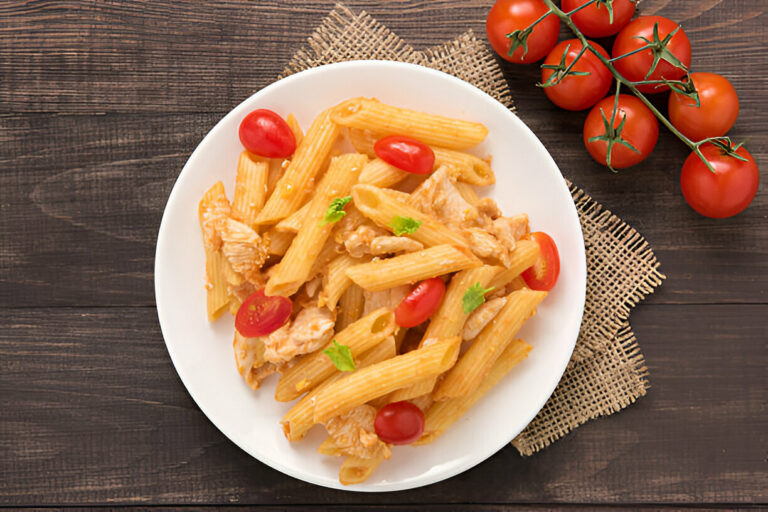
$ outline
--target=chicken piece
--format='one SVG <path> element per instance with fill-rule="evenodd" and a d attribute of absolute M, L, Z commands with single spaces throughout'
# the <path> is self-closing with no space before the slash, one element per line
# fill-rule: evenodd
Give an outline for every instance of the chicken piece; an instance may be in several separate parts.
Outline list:
<path fill-rule="evenodd" d="M 375 256 L 378 255 L 391 254 L 401 252 L 413 252 L 421 250 L 424 248 L 423 244 L 415 240 L 406 237 L 398 236 L 378 236 L 371 241 L 369 249 L 370 253 Z"/>
<path fill-rule="evenodd" d="M 509 251 L 498 239 L 483 228 L 467 228 L 462 232 L 468 239 L 470 248 L 473 253 L 482 258 L 493 258 L 501 262 L 504 266 L 508 266 L 510 262 Z"/>
<path fill-rule="evenodd" d="M 231 210 L 230 204 L 226 197 L 222 194 L 213 198 L 201 212 L 201 226 L 203 233 L 203 240 L 205 248 L 215 251 L 221 247 L 222 243 L 220 232 L 223 223 L 227 220 Z"/>
<path fill-rule="evenodd" d="M 365 303 L 364 304 L 363 316 L 380 308 L 385 307 L 391 309 L 395 309 L 411 291 L 411 287 L 407 285 L 402 285 L 396 287 L 384 290 L 373 292 L 366 290 L 363 291 Z"/>
<path fill-rule="evenodd" d="M 371 224 L 364 224 L 348 234 L 344 240 L 344 245 L 349 255 L 355 258 L 360 258 L 367 254 L 370 254 L 370 246 L 374 239 L 380 236 L 388 235 L 388 232 Z"/>
<path fill-rule="evenodd" d="M 326 427 L 330 437 L 341 454 L 366 459 L 382 456 L 387 460 L 390 456 L 390 450 L 388 445 L 380 440 L 375 432 L 374 423 L 377 411 L 374 407 L 366 404 L 355 407 L 345 414 L 337 416 L 327 422 Z"/>
<path fill-rule="evenodd" d="M 257 281 L 261 278 L 260 270 L 268 256 L 268 245 L 251 227 L 227 217 L 221 224 L 220 234 L 222 242 L 222 251 L 234 270 L 242 274 L 249 281 Z"/>
<path fill-rule="evenodd" d="M 335 323 L 330 311 L 325 308 L 310 307 L 300 311 L 294 320 L 266 336 L 261 338 L 264 344 L 264 359 L 269 362 L 280 363 L 288 361 L 299 355 L 312 352 L 324 346 L 332 336 Z"/>
<path fill-rule="evenodd" d="M 481 219 L 477 209 L 465 200 L 455 185 L 455 179 L 452 175 L 451 168 L 443 166 L 437 170 L 412 193 L 409 203 L 427 213 L 434 215 L 451 227 L 458 228 L 476 225 Z"/>
<path fill-rule="evenodd" d="M 497 239 L 510 251 L 514 250 L 516 245 L 516 241 L 529 232 L 528 214 L 519 214 L 512 217 L 501 217 L 494 219 L 490 226 L 490 230 Z"/>
<path fill-rule="evenodd" d="M 242 336 L 236 329 L 235 332 L 233 346 L 236 363 L 239 372 L 243 377 L 248 385 L 254 389 L 258 389 L 265 378 L 272 374 L 281 370 L 280 365 L 265 361 L 264 356 L 265 347 L 262 338 L 250 338 Z"/>
<path fill-rule="evenodd" d="M 489 197 L 483 197 L 477 202 L 476 206 L 480 214 L 487 216 L 492 220 L 496 219 L 503 215 L 495 200 Z"/>
<path fill-rule="evenodd" d="M 475 311 L 471 313 L 464 325 L 462 336 L 462 340 L 472 340 L 487 326 L 504 306 L 507 301 L 507 297 L 500 297 L 488 301 L 479 306 Z"/>
<path fill-rule="evenodd" d="M 322 284 L 322 276 L 317 276 L 310 280 L 305 283 L 304 288 L 306 295 L 310 298 L 314 298 L 316 295 Z"/>

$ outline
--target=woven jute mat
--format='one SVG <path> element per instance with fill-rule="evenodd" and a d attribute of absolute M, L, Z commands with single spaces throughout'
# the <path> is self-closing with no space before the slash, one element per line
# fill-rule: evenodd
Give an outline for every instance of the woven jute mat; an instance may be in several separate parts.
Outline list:
<path fill-rule="evenodd" d="M 645 394 L 649 386 L 644 360 L 628 322 L 630 309 L 661 284 L 664 277 L 658 270 L 659 265 L 652 251 L 639 233 L 593 200 L 578 187 L 568 183 L 580 218 L 584 236 L 588 268 L 586 303 L 578 341 L 568 368 L 551 398 L 533 421 L 512 443 L 524 455 L 530 455 L 552 443 L 588 420 L 620 411 Z M 363 11 L 357 14 L 338 3 L 308 40 L 308 44 L 294 55 L 281 77 L 314 67 L 337 62 L 368 59 L 401 61 L 430 67 L 456 76 L 478 87 L 513 110 L 513 101 L 501 69 L 485 43 L 478 40 L 470 30 L 447 43 L 422 51 L 417 51 Z"/>

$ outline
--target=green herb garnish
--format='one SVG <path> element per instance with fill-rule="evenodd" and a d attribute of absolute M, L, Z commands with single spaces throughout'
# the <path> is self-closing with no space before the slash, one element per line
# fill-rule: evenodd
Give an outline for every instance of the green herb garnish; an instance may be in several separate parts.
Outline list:
<path fill-rule="evenodd" d="M 423 221 L 418 221 L 410 217 L 395 216 L 390 223 L 389 226 L 397 236 L 401 236 L 405 234 L 413 234 L 421 225 Z"/>
<path fill-rule="evenodd" d="M 466 315 L 472 312 L 485 302 L 485 294 L 496 289 L 492 287 L 485 289 L 481 286 L 479 282 L 477 282 L 469 288 L 467 290 L 463 296 L 462 301 L 463 310 Z"/>
<path fill-rule="evenodd" d="M 333 346 L 332 346 L 322 352 L 329 357 L 338 370 L 346 372 L 355 370 L 355 366 L 351 351 L 348 346 L 339 344 L 336 340 L 332 340 Z"/>
<path fill-rule="evenodd" d="M 346 214 L 344 210 L 345 205 L 349 203 L 352 199 L 351 195 L 341 198 L 337 198 L 332 201 L 324 215 L 323 220 L 321 224 L 323 225 L 337 222 L 343 218 Z"/>

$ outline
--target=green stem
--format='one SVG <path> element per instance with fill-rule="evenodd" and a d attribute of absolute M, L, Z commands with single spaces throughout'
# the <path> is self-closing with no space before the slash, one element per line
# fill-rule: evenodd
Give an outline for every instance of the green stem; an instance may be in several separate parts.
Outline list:
<path fill-rule="evenodd" d="M 609 62 L 613 62 L 624 58 L 640 52 L 651 48 L 651 45 L 646 45 L 644 46 L 636 49 L 622 55 L 609 59 L 608 60 Z"/>
<path fill-rule="evenodd" d="M 597 2 L 597 0 L 591 0 L 580 6 L 565 14 L 570 17 L 571 16 L 577 12 Z"/>
<path fill-rule="evenodd" d="M 556 6 L 553 0 L 543 0 L 553 14 L 559 17 L 571 30 L 584 46 L 588 48 L 609 70 L 616 80 L 628 88 L 641 102 L 645 104 L 663 125 L 668 129 L 694 152 L 695 152 L 711 171 L 715 172 L 714 168 L 706 159 L 701 152 L 699 148 L 703 142 L 697 143 L 691 140 L 674 127 L 670 121 L 649 101 L 647 97 L 638 90 L 634 83 L 624 78 L 613 66 L 611 60 L 605 57 L 593 48 L 587 39 L 575 25 L 570 18 L 569 14 L 564 12 Z M 647 47 L 636 50 L 647 49 Z"/>

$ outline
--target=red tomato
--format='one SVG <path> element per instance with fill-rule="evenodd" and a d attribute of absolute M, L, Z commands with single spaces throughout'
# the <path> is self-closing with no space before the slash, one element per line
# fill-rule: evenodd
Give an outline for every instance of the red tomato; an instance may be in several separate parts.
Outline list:
<path fill-rule="evenodd" d="M 707 142 L 700 148 L 703 155 L 716 171 L 711 172 L 695 153 L 691 153 L 684 163 L 681 174 L 681 190 L 688 204 L 696 211 L 702 215 L 713 218 L 725 218 L 738 214 L 748 206 L 756 194 L 759 183 L 759 173 L 757 165 L 750 153 L 742 147 L 735 152 L 747 161 L 743 161 L 726 153 L 723 149 Z"/>
<path fill-rule="evenodd" d="M 541 291 L 549 291 L 554 287 L 558 279 L 560 271 L 560 264 L 559 255 L 556 244 L 550 236 L 543 232 L 534 232 L 529 235 L 540 246 L 540 252 L 539 257 L 534 265 L 523 272 L 522 276 L 529 288 Z"/>
<path fill-rule="evenodd" d="M 432 172 L 434 165 L 435 158 L 433 150 L 427 145 L 417 140 L 404 136 L 393 135 L 382 138 L 374 144 L 374 151 L 377 156 L 389 164 L 404 171 L 417 174 L 427 174 Z"/>
<path fill-rule="evenodd" d="M 374 423 L 375 430 L 379 438 L 383 441 L 390 444 L 400 445 L 409 444 L 419 439 L 423 431 L 425 422 L 424 414 L 420 408 L 409 402 L 403 401 L 388 404 L 378 411 Z"/>
<path fill-rule="evenodd" d="M 629 167 L 642 161 L 651 153 L 657 142 L 659 129 L 657 120 L 651 111 L 636 96 L 621 94 L 619 98 L 617 111 L 612 126 L 617 129 L 626 115 L 626 120 L 621 132 L 618 136 L 638 150 L 638 153 L 618 142 L 614 143 L 611 152 L 611 166 L 616 169 Z M 610 125 L 611 116 L 614 110 L 614 96 L 605 98 L 592 108 L 586 119 L 583 132 L 584 143 L 591 156 L 599 163 L 607 165 L 606 160 L 608 143 L 604 140 L 589 141 L 594 137 L 606 135 L 606 125 L 601 114 L 601 108 Z"/>
<path fill-rule="evenodd" d="M 642 38 L 654 42 L 654 26 L 658 23 L 658 33 L 660 41 L 680 26 L 676 22 L 660 16 L 643 16 L 635 19 L 622 29 L 616 37 L 612 51 L 613 58 L 623 55 L 640 48 L 647 44 Z M 670 80 L 679 80 L 686 74 L 685 70 L 674 66 L 663 58 L 659 60 L 655 70 L 646 78 L 647 74 L 652 67 L 656 50 L 651 48 L 620 59 L 614 62 L 614 66 L 621 75 L 630 81 L 659 80 L 663 78 Z M 667 44 L 667 48 L 686 68 L 690 66 L 691 58 L 691 46 L 688 38 L 681 27 Z M 663 92 L 670 88 L 665 84 L 644 84 L 636 86 L 641 92 L 650 93 Z"/>
<path fill-rule="evenodd" d="M 239 137 L 244 147 L 249 151 L 257 155 L 268 158 L 286 158 L 294 154 L 296 143 L 294 135 L 287 123 L 275 112 L 265 109 L 259 109 L 250 113 L 244 118 L 239 127 Z"/>
<path fill-rule="evenodd" d="M 558 106 L 567 110 L 583 110 L 592 106 L 606 95 L 611 86 L 613 79 L 612 75 L 606 66 L 590 51 L 586 51 L 572 67 L 572 71 L 589 73 L 589 75 L 569 75 L 564 77 L 557 84 L 544 88 L 544 92 L 551 101 Z M 570 65 L 583 47 L 582 43 L 577 39 L 570 39 L 557 44 L 546 58 L 544 65 L 560 65 L 563 54 L 568 50 L 565 60 L 565 66 Z M 552 69 L 542 68 L 541 84 L 545 84 L 556 71 Z M 608 54 L 598 43 L 590 42 L 604 58 L 609 58 Z"/>
<path fill-rule="evenodd" d="M 670 95 L 668 107 L 670 120 L 677 129 L 693 141 L 698 141 L 711 137 L 717 137 L 725 135 L 735 122 L 739 112 L 739 102 L 737 93 L 729 81 L 721 75 L 710 73 L 691 73 L 690 77 L 698 93 L 700 105 L 697 107 L 694 99 L 674 91 Z"/>
<path fill-rule="evenodd" d="M 497 0 L 490 11 L 486 23 L 487 38 L 494 49 L 505 60 L 516 63 L 531 63 L 544 58 L 556 43 L 559 35 L 560 21 L 558 17 L 553 14 L 548 16 L 541 22 L 534 27 L 527 39 L 527 53 L 522 44 L 509 55 L 511 40 L 506 35 L 518 30 L 522 31 L 550 10 L 541 0 Z"/>
<path fill-rule="evenodd" d="M 420 324 L 429 318 L 436 310 L 439 306 L 443 298 L 445 291 L 445 283 L 439 278 L 431 278 L 420 283 L 404 298 L 395 310 L 395 319 L 398 326 L 405 327 L 413 327 Z"/>
<path fill-rule="evenodd" d="M 612 36 L 621 30 L 630 20 L 635 11 L 636 6 L 634 1 L 628 0 L 613 0 L 612 4 L 613 16 L 613 22 L 611 23 L 610 15 L 605 0 L 598 0 L 593 4 L 580 10 L 572 15 L 571 19 L 586 37 L 602 38 Z M 562 11 L 570 12 L 591 0 L 562 0 Z"/>
<path fill-rule="evenodd" d="M 265 336 L 273 332 L 285 324 L 292 311 L 292 302 L 288 298 L 280 296 L 266 296 L 263 288 L 250 295 L 239 308 L 235 318 L 235 326 L 239 333 L 246 337 L 256 337 Z"/>

